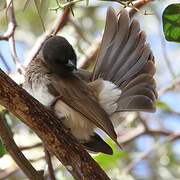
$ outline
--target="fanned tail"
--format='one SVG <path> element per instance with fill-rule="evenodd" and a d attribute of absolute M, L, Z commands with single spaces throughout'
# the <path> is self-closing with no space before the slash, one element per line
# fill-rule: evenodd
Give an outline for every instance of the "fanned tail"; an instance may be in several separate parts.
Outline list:
<path fill-rule="evenodd" d="M 153 76 L 155 72 L 154 57 L 150 48 L 149 44 L 146 44 L 146 36 L 144 32 L 140 30 L 139 22 L 135 18 L 131 23 L 128 12 L 124 8 L 121 12 L 119 19 L 117 17 L 112 7 L 109 7 L 108 9 L 105 29 L 96 65 L 93 72 L 92 80 L 98 79 L 100 77 L 104 79 L 112 82 L 118 86 L 122 91 L 121 95 L 117 103 L 118 105 L 116 112 L 123 111 L 146 111 L 151 112 L 155 111 L 155 103 L 157 98 L 156 85 Z"/>

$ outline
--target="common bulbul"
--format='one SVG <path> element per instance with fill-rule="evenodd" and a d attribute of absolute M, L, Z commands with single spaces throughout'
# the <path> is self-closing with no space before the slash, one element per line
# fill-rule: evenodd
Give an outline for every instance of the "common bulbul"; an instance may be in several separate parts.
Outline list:
<path fill-rule="evenodd" d="M 99 51 L 93 72 L 75 68 L 77 59 L 76 54 L 72 46 L 64 37 L 56 36 L 48 38 L 44 43 L 42 48 L 39 53 L 29 64 L 26 71 L 24 87 L 27 91 L 44 105 L 52 108 L 57 117 L 71 130 L 71 132 L 86 149 L 95 152 L 102 152 L 108 154 L 113 154 L 111 147 L 93 130 L 97 127 L 104 131 L 109 137 L 118 144 L 117 140 L 117 136 L 110 118 L 111 115 L 117 112 L 130 111 L 141 111 L 154 112 L 157 95 L 155 81 L 153 77 L 155 72 L 154 57 L 149 45 L 146 42 L 146 37 L 144 32 L 140 30 L 139 22 L 135 19 L 131 21 L 128 13 L 124 8 L 121 13 L 118 19 L 113 8 L 109 7 L 107 12 L 106 23 L 101 45 Z"/>

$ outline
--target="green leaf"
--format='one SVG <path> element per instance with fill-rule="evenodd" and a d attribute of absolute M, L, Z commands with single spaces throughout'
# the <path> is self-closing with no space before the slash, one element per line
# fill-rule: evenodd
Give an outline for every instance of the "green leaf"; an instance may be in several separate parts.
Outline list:
<path fill-rule="evenodd" d="M 124 152 L 117 148 L 115 144 L 114 144 L 110 138 L 108 138 L 107 137 L 106 142 L 109 144 L 113 150 L 113 155 L 108 155 L 101 153 L 96 156 L 93 157 L 104 170 L 108 170 L 110 166 L 112 169 L 112 167 L 116 167 L 118 166 L 118 162 L 120 158 L 127 158 L 130 156 L 125 152 Z"/>
<path fill-rule="evenodd" d="M 165 103 L 160 101 L 157 101 L 156 104 L 156 106 L 164 110 L 167 110 L 168 111 L 172 109 Z"/>
<path fill-rule="evenodd" d="M 166 40 L 169 41 L 179 42 L 180 44 L 180 4 L 172 4 L 168 6 L 167 6 L 164 11 L 163 14 L 162 18 L 163 22 L 163 29 L 165 36 Z"/>
<path fill-rule="evenodd" d="M 0 139 L 0 159 L 5 153 L 6 155 L 6 151 L 5 148 L 4 148 L 2 143 Z"/>

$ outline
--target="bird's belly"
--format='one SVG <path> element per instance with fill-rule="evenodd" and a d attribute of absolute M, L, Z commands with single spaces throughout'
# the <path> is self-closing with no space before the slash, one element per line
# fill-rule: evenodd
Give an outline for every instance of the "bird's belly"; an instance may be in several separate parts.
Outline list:
<path fill-rule="evenodd" d="M 92 136 L 94 135 L 93 130 L 95 126 L 86 118 L 78 112 L 70 107 L 66 104 L 63 102 L 59 100 L 56 104 L 54 108 L 55 112 L 58 117 L 65 117 L 65 120 L 62 122 L 66 125 L 65 126 L 71 129 L 71 133 L 81 142 L 85 142 L 89 140 L 91 135 Z"/>
<path fill-rule="evenodd" d="M 91 122 L 78 112 L 74 110 L 70 107 L 60 100 L 58 100 L 55 105 L 54 108 L 55 114 L 56 114 L 58 118 L 64 118 L 65 116 L 65 120 L 63 120 L 64 125 L 69 128 L 71 129 L 71 133 L 81 142 L 85 142 L 89 140 L 91 135 L 95 134 L 93 132 L 94 126 Z M 55 97 L 51 95 L 48 91 L 47 86 L 43 86 L 42 84 L 32 89 L 26 89 L 29 93 L 41 103 L 45 106 L 49 106 L 51 104 Z"/>

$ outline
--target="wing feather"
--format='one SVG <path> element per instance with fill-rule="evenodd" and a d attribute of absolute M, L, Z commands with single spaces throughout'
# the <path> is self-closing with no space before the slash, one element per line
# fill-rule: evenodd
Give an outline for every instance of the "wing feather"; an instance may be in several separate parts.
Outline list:
<path fill-rule="evenodd" d="M 94 97 L 94 93 L 88 85 L 75 76 L 70 76 L 70 78 L 61 78 L 58 76 L 54 75 L 54 77 L 52 74 L 51 81 L 52 85 L 60 95 L 61 96 L 61 100 L 69 106 L 80 113 L 98 127 L 104 131 L 116 142 L 117 142 L 116 138 L 117 138 L 114 128 L 107 114 L 100 106 L 97 102 L 97 100 L 95 96 Z"/>

